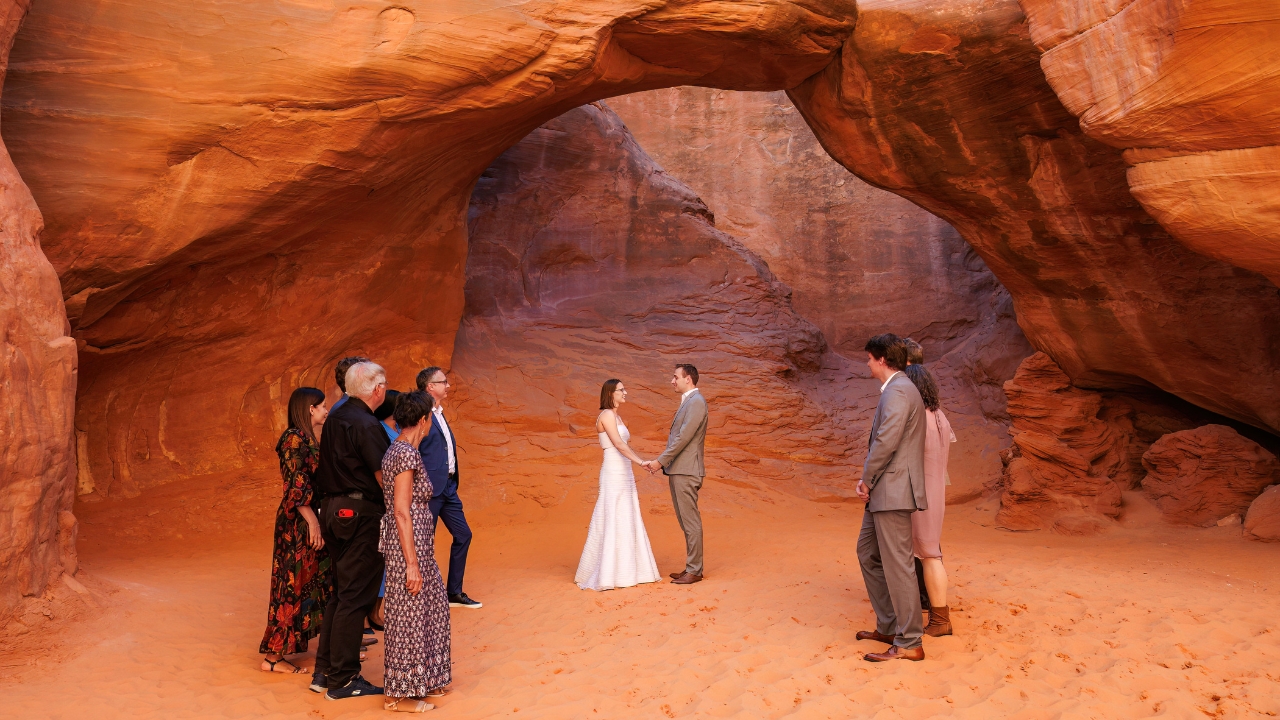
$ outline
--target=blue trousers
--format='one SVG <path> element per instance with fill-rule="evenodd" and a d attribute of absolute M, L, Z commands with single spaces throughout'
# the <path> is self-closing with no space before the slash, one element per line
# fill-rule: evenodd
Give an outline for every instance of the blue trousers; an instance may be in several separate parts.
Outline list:
<path fill-rule="evenodd" d="M 465 518 L 462 503 L 457 492 L 458 487 L 456 475 L 451 476 L 444 492 L 431 498 L 429 508 L 435 520 L 443 520 L 445 526 L 453 538 L 450 550 L 450 558 L 446 586 L 447 594 L 451 596 L 461 594 L 463 590 L 463 581 L 467 556 L 472 538 L 472 532 Z"/>

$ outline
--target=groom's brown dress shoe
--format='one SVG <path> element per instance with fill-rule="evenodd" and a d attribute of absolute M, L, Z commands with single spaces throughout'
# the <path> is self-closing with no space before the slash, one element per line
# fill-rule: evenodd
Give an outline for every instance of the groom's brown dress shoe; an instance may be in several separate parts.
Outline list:
<path fill-rule="evenodd" d="M 856 640 L 873 640 L 892 645 L 894 640 L 894 635 L 882 635 L 877 631 L 874 630 L 870 631 L 860 631 L 856 633 Z"/>
<path fill-rule="evenodd" d="M 703 581 L 703 576 L 686 572 L 672 580 L 672 584 L 687 585 Z"/>
<path fill-rule="evenodd" d="M 892 660 L 902 660 L 921 661 L 925 659 L 924 649 L 922 645 L 911 649 L 903 649 L 895 645 L 889 648 L 887 651 L 879 653 L 868 653 L 864 655 L 864 660 L 875 662 L 882 662 Z"/>
<path fill-rule="evenodd" d="M 669 573 L 669 577 L 672 579 L 676 579 L 680 577 L 685 574 L 685 571 L 679 571 L 677 572 Z"/>

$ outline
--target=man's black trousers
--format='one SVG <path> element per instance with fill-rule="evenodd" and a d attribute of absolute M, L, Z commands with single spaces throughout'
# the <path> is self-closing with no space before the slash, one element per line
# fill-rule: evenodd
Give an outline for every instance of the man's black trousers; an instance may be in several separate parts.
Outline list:
<path fill-rule="evenodd" d="M 332 690 L 344 686 L 360 673 L 361 665 L 359 659 L 365 620 L 376 601 L 384 570 L 384 558 L 378 550 L 382 509 L 371 503 L 339 497 L 326 499 L 322 512 L 322 534 L 329 552 L 333 569 L 334 587 L 324 611 L 322 626 L 316 653 L 316 671 L 326 673 L 326 686 Z M 354 510 L 357 516 L 349 518 L 338 517 L 342 509 Z"/>

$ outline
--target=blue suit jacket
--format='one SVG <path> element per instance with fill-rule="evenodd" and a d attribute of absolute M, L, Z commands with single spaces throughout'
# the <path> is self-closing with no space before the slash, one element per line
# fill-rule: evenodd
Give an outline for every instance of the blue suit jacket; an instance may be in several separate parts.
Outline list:
<path fill-rule="evenodd" d="M 418 449 L 432 486 L 432 497 L 436 497 L 447 491 L 449 482 L 448 463 L 448 446 L 443 431 L 433 417 L 430 429 L 427 435 L 420 443 Z M 455 468 L 458 467 L 456 456 L 457 439 L 455 434 L 454 438 L 455 450 Z"/>

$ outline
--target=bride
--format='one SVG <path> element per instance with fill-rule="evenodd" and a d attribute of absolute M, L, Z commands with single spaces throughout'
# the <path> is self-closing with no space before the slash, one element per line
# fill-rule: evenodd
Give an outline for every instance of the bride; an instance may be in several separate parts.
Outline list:
<path fill-rule="evenodd" d="M 616 410 L 627 400 L 627 392 L 620 380 L 610 379 L 604 383 L 601 392 L 601 410 L 595 426 L 604 452 L 599 481 L 599 496 L 590 522 L 587 540 L 574 580 L 581 589 L 606 590 L 656 582 L 659 578 L 657 567 L 643 522 L 631 462 L 639 464 L 645 462 L 627 445 L 631 435 Z"/>

